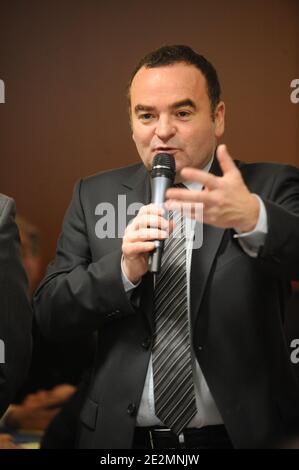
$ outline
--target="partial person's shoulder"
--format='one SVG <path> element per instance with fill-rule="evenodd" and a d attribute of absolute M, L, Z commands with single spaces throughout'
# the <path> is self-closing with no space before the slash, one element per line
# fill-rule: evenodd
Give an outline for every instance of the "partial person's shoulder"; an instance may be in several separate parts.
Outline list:
<path fill-rule="evenodd" d="M 114 192 L 120 190 L 127 181 L 134 179 L 134 175 L 138 175 L 141 169 L 146 167 L 142 163 L 138 163 L 127 166 L 115 169 L 108 170 L 88 176 L 83 178 L 77 183 L 76 187 L 81 195 L 100 194 L 109 192 Z"/>
<path fill-rule="evenodd" d="M 292 170 L 299 171 L 297 170 L 299 169 L 294 166 L 287 164 L 280 163 L 274 162 L 255 162 L 251 163 L 245 162 L 239 160 L 235 160 L 237 165 L 241 171 L 254 172 L 260 171 L 274 173 L 278 173 L 285 170 Z"/>
<path fill-rule="evenodd" d="M 288 164 L 284 164 L 275 162 L 264 162 L 248 163 L 236 160 L 236 163 L 241 172 L 243 176 L 248 177 L 254 177 L 267 178 L 271 177 L 275 178 L 279 175 L 294 175 L 299 176 L 299 169 L 296 167 Z"/>
<path fill-rule="evenodd" d="M 282 188 L 285 187 L 298 187 L 299 183 L 299 169 L 293 166 L 285 164 L 268 162 L 252 163 L 248 163 L 237 161 L 235 162 L 241 172 L 243 178 L 246 184 L 251 191 L 267 197 L 271 194 L 273 188 L 278 187 Z"/>
<path fill-rule="evenodd" d="M 14 209 L 15 205 L 15 204 L 14 200 L 10 197 L 4 194 L 0 193 L 0 218 L 4 213 L 7 208 L 11 209 L 10 210 Z"/>
<path fill-rule="evenodd" d="M 96 198 L 107 197 L 108 193 L 110 195 L 117 194 L 122 191 L 127 182 L 133 182 L 137 179 L 138 180 L 147 172 L 142 162 L 124 167 L 104 171 L 82 178 L 75 184 L 74 193 L 74 197 L 80 199 L 81 201 L 86 200 L 90 201 L 91 198 Z"/>
<path fill-rule="evenodd" d="M 124 181 L 131 176 L 144 164 L 140 163 L 130 165 L 114 169 L 106 170 L 83 178 L 81 182 L 85 185 L 92 185 L 97 184 L 101 182 L 109 182 L 110 184 Z"/>

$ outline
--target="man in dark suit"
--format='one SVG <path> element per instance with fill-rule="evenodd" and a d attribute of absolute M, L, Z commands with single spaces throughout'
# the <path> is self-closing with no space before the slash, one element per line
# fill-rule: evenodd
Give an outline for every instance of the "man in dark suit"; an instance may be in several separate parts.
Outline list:
<path fill-rule="evenodd" d="M 87 399 L 82 409 L 79 446 L 83 448 L 198 448 L 274 446 L 299 424 L 299 390 L 291 369 L 288 351 L 283 337 L 282 318 L 289 291 L 289 280 L 299 275 L 299 170 L 288 166 L 271 164 L 247 164 L 232 160 L 225 146 L 217 147 L 217 140 L 223 135 L 225 107 L 220 98 L 220 87 L 216 71 L 206 59 L 185 46 L 162 47 L 143 58 L 132 75 L 129 90 L 130 115 L 134 141 L 143 163 L 82 179 L 76 186 L 72 202 L 66 214 L 56 256 L 35 296 L 37 318 L 45 334 L 64 337 L 98 329 L 98 348 Z M 175 158 L 178 182 L 184 181 L 187 188 L 173 188 L 167 192 L 167 209 L 192 206 L 191 238 L 175 243 L 175 224 L 185 224 L 184 218 L 168 223 L 163 209 L 150 204 L 151 194 L 149 171 L 154 157 L 159 152 L 171 153 Z M 161 274 L 154 279 L 148 271 L 148 255 L 155 247 L 153 240 L 166 239 Z M 192 237 L 203 227 L 203 246 L 195 246 Z M 203 223 L 198 218 L 197 204 L 203 204 Z M 115 231 L 121 226 L 126 226 L 124 233 Z M 124 224 L 123 211 L 128 215 Z"/>
<path fill-rule="evenodd" d="M 15 205 L 12 199 L 0 193 L 0 287 L 1 291 L 0 296 L 0 329 L 1 349 L 0 374 L 0 415 L 3 414 L 8 406 L 12 401 L 15 395 L 25 378 L 30 364 L 31 348 L 31 326 L 32 314 L 27 292 L 27 279 L 21 261 L 19 236 L 17 227 L 14 219 L 15 213 Z"/>

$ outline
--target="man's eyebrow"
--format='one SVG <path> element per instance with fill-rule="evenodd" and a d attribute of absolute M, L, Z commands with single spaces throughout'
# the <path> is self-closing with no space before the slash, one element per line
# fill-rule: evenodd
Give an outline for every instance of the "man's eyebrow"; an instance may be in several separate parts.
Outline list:
<path fill-rule="evenodd" d="M 174 103 L 171 107 L 175 109 L 182 107 L 191 107 L 195 110 L 196 110 L 196 106 L 194 102 L 190 99 L 185 99 Z"/>
<path fill-rule="evenodd" d="M 137 105 L 136 105 L 134 109 L 135 113 L 137 113 L 142 111 L 151 112 L 149 111 L 154 111 L 156 107 L 150 106 L 139 104 Z"/>
<path fill-rule="evenodd" d="M 196 104 L 190 99 L 186 99 L 173 103 L 170 107 L 173 109 L 177 109 L 183 107 L 190 107 L 196 110 Z M 155 106 L 151 106 L 140 104 L 139 104 L 135 106 L 134 110 L 137 115 L 138 113 L 139 112 L 151 112 L 156 110 Z"/>

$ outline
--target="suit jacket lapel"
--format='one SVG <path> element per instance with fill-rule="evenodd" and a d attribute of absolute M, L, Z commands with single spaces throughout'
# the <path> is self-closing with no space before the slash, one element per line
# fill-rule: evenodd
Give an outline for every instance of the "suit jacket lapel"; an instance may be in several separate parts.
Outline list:
<path fill-rule="evenodd" d="M 192 257 L 190 281 L 190 298 L 191 320 L 191 325 L 194 331 L 195 322 L 199 311 L 203 296 L 214 259 L 222 239 L 225 230 L 220 228 L 205 224 L 203 224 L 203 240 L 202 247 L 197 249 L 192 249 Z M 211 167 L 210 172 L 220 177 L 222 173 L 217 159 L 215 156 Z"/>

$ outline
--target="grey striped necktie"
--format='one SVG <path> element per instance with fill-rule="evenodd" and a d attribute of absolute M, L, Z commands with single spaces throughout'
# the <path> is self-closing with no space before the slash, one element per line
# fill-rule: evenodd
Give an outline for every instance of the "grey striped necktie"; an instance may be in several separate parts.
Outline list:
<path fill-rule="evenodd" d="M 196 413 L 196 406 L 191 363 L 191 352 L 187 300 L 186 251 L 186 239 L 184 235 L 184 218 L 177 212 L 169 214 L 174 223 L 174 229 L 171 235 L 165 242 L 164 252 L 160 274 L 156 277 L 155 292 L 155 332 L 153 350 L 153 364 L 155 411 L 156 416 L 169 428 L 178 434 L 183 430 Z"/>

